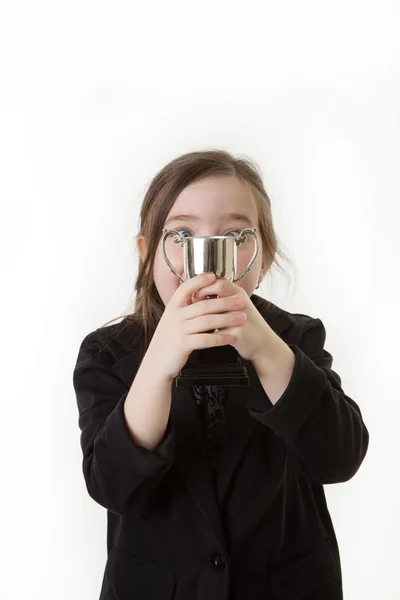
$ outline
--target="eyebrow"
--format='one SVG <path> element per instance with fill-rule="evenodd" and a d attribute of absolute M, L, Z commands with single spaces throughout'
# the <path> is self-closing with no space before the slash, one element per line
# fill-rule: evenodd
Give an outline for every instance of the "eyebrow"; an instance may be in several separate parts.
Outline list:
<path fill-rule="evenodd" d="M 165 223 L 165 226 L 172 221 L 186 221 L 199 222 L 201 219 L 195 215 L 187 214 L 182 214 L 180 215 L 173 215 L 168 218 Z M 251 227 L 254 225 L 247 215 L 236 213 L 230 213 L 222 216 L 224 219 L 229 220 L 242 221 L 247 223 Z"/>

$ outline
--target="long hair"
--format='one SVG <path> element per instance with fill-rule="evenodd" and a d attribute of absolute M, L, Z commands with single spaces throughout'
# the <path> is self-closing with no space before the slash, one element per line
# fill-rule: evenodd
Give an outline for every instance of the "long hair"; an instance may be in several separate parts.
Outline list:
<path fill-rule="evenodd" d="M 147 251 L 144 260 L 139 256 L 138 273 L 134 289 L 136 293 L 134 309 L 132 313 L 125 315 L 126 323 L 135 324 L 141 328 L 145 353 L 165 308 L 157 290 L 153 277 L 153 268 L 157 247 L 160 242 L 165 221 L 177 197 L 187 186 L 195 181 L 209 176 L 226 175 L 237 177 L 247 188 L 255 201 L 258 219 L 257 233 L 262 242 L 263 264 L 264 272 L 269 271 L 272 265 L 284 273 L 279 259 L 288 260 L 278 241 L 273 225 L 270 199 L 264 187 L 259 166 L 250 158 L 238 158 L 225 151 L 216 149 L 190 152 L 176 158 L 164 166 L 153 178 L 144 197 L 140 212 L 139 232 L 135 239 L 140 235 L 144 235 L 147 243 Z M 116 319 L 105 323 L 104 327 Z"/>

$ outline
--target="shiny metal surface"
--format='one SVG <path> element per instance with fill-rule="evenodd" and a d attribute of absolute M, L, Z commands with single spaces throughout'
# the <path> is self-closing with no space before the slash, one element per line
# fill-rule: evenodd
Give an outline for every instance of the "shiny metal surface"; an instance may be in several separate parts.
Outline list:
<path fill-rule="evenodd" d="M 217 277 L 223 277 L 233 282 L 240 280 L 251 268 L 256 258 L 259 247 L 256 228 L 245 228 L 237 237 L 223 236 L 182 237 L 177 230 L 163 230 L 162 244 L 163 256 L 171 271 L 183 282 L 190 278 L 205 272 L 214 272 Z M 169 235 L 173 235 L 173 241 L 179 244 L 183 247 L 184 255 L 184 277 L 182 277 L 168 259 L 165 249 L 165 244 L 166 240 Z M 237 249 L 239 245 L 247 240 L 246 232 L 253 236 L 255 244 L 255 248 L 251 259 L 247 266 L 240 275 L 236 278 L 237 260 Z"/>

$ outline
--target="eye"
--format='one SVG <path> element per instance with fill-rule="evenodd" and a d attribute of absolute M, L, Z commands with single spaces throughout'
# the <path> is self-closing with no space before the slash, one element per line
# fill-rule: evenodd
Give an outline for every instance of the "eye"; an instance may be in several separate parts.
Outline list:
<path fill-rule="evenodd" d="M 180 232 L 185 231 L 187 232 L 189 230 L 181 228 L 180 229 L 176 229 L 176 231 Z M 182 236 L 182 232 L 181 235 L 180 233 L 181 237 L 187 237 L 183 235 Z"/>

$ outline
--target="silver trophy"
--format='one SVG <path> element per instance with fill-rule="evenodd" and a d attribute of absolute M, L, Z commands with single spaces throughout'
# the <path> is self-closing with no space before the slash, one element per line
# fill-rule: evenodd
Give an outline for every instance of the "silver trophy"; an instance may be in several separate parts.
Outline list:
<path fill-rule="evenodd" d="M 181 237 L 180 233 L 176 230 L 163 229 L 162 246 L 164 258 L 171 271 L 183 282 L 190 278 L 205 272 L 214 272 L 217 278 L 223 277 L 233 282 L 239 281 L 249 271 L 257 256 L 259 247 L 256 228 L 242 230 L 236 237 L 222 236 Z M 220 385 L 224 386 L 249 385 L 250 383 L 246 368 L 241 361 L 239 354 L 231 345 L 221 346 L 195 350 L 191 353 L 186 364 L 175 379 L 176 386 Z M 172 241 L 184 247 L 184 278 L 179 274 L 166 255 L 165 246 L 166 238 L 171 235 L 175 236 Z M 247 241 L 246 232 L 254 237 L 255 247 L 252 258 L 240 275 L 236 278 L 237 262 L 237 247 L 242 243 Z"/>

